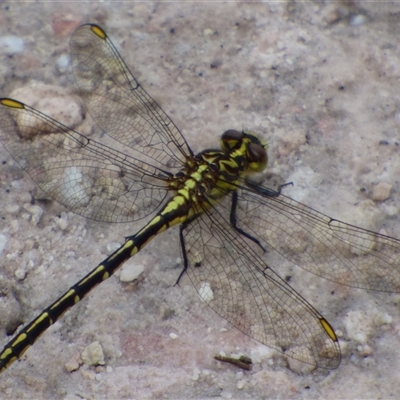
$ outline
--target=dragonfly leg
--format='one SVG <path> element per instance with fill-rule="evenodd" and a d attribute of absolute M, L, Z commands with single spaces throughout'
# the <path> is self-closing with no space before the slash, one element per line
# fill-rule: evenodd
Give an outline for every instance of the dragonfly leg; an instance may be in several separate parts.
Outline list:
<path fill-rule="evenodd" d="M 288 182 L 281 185 L 280 185 L 276 191 L 272 189 L 258 185 L 246 180 L 246 185 L 257 192 L 258 193 L 264 196 L 271 197 L 278 197 L 281 193 L 283 188 L 287 186 L 292 185 L 293 187 L 293 182 Z"/>
<path fill-rule="evenodd" d="M 267 251 L 261 244 L 259 240 L 243 230 L 237 226 L 237 222 L 236 215 L 238 196 L 236 191 L 232 191 L 232 199 L 230 217 L 230 222 L 232 226 L 239 234 L 244 236 L 249 239 L 255 243 L 265 252 L 267 252 Z"/>
<path fill-rule="evenodd" d="M 188 268 L 188 261 L 187 256 L 184 239 L 183 235 L 183 231 L 192 220 L 191 218 L 190 220 L 188 220 L 184 223 L 180 225 L 179 235 L 181 251 L 183 260 L 183 268 L 179 275 L 175 284 L 176 287 L 176 285 L 180 286 L 179 285 L 180 280 Z"/>

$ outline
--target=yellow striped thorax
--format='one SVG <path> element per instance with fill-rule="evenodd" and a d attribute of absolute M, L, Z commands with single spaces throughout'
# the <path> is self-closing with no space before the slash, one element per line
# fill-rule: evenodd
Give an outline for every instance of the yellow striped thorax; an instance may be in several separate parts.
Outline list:
<path fill-rule="evenodd" d="M 169 187 L 177 191 L 178 196 L 182 196 L 189 203 L 192 208 L 197 209 L 197 204 L 207 208 L 215 203 L 229 191 L 234 191 L 247 175 L 254 172 L 260 172 L 265 169 L 267 163 L 266 144 L 261 142 L 254 134 L 232 130 L 227 130 L 221 137 L 221 146 L 222 150 L 206 150 L 188 159 L 183 169 L 170 180 Z M 194 214 L 201 211 L 199 208 Z M 193 213 L 189 213 L 189 217 Z"/>

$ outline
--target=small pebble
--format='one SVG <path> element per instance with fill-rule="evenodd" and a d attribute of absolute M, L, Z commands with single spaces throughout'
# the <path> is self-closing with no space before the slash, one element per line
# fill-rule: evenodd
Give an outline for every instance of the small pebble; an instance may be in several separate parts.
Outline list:
<path fill-rule="evenodd" d="M 120 275 L 120 281 L 125 282 L 131 282 L 135 280 L 139 277 L 139 275 L 143 273 L 144 269 L 143 265 L 137 264 L 128 264 L 122 268 Z"/>
<path fill-rule="evenodd" d="M 91 366 L 96 365 L 104 365 L 105 363 L 104 358 L 104 354 L 102 348 L 102 347 L 98 341 L 95 341 L 86 347 L 83 351 L 81 355 L 82 361 L 86 364 Z"/>
<path fill-rule="evenodd" d="M 389 198 L 391 193 L 392 187 L 393 186 L 389 184 L 384 182 L 381 182 L 374 187 L 372 195 L 372 200 L 377 201 L 384 201 Z"/>
<path fill-rule="evenodd" d="M 245 386 L 245 380 L 241 380 L 237 382 L 237 389 L 243 389 Z"/>
<path fill-rule="evenodd" d="M 360 15 L 356 15 L 350 19 L 350 25 L 354 27 L 356 26 L 360 26 L 366 23 L 366 17 L 364 15 L 358 14 Z"/>
<path fill-rule="evenodd" d="M 24 43 L 22 39 L 16 36 L 10 36 L 4 36 L 0 38 L 0 53 L 4 53 L 8 55 L 16 54 L 18 53 L 22 53 L 24 50 Z"/>
<path fill-rule="evenodd" d="M 72 372 L 78 370 L 80 365 L 80 357 L 76 354 L 72 356 L 72 357 L 64 366 L 67 371 L 68 372 Z"/>
<path fill-rule="evenodd" d="M 70 63 L 70 59 L 68 55 L 64 54 L 63 54 L 59 56 L 56 61 L 57 65 L 60 70 L 64 70 L 64 69 L 68 68 L 68 67 Z"/>
<path fill-rule="evenodd" d="M 17 270 L 16 268 L 14 275 L 15 273 L 15 277 L 19 280 L 21 280 L 25 279 L 26 275 L 26 271 L 24 269 L 20 268 L 18 268 Z"/>

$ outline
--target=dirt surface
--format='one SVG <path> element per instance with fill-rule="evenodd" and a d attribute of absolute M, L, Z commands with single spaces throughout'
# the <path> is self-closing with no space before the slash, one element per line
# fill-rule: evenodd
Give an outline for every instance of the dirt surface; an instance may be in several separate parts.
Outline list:
<path fill-rule="evenodd" d="M 69 63 L 69 38 L 76 27 L 89 21 L 104 27 L 137 79 L 160 104 L 179 127 L 194 151 L 217 146 L 219 135 L 228 128 L 256 131 L 269 143 L 270 186 L 292 181 L 285 194 L 330 216 L 365 228 L 400 238 L 399 208 L 400 52 L 400 5 L 396 3 L 345 2 L 329 3 L 110 3 L 106 2 L 24 3 L 0 3 L 0 97 L 10 96 L 14 90 L 29 87 L 19 92 L 19 100 L 34 105 L 54 91 L 71 94 L 67 104 L 59 99 L 54 111 L 66 115 L 73 98 L 74 83 Z M 398 398 L 398 372 L 400 368 L 400 294 L 368 292 L 338 286 L 301 271 L 293 274 L 290 284 L 328 319 L 339 335 L 343 356 L 342 365 L 335 371 L 314 370 L 300 375 L 284 356 L 248 338 L 224 321 L 202 302 L 186 277 L 179 286 L 173 286 L 181 270 L 178 231 L 173 229 L 156 238 L 126 265 L 144 270 L 136 283 L 123 282 L 119 273 L 101 285 L 46 332 L 22 358 L 0 376 L 0 398 L 173 398 Z M 72 214 L 54 202 L 40 200 L 33 183 L 2 147 L 0 151 L 0 341 L 7 344 L 10 332 L 27 323 L 123 242 L 125 237 L 138 231 L 143 224 L 101 224 Z M 214 353 L 243 353 L 254 359 L 252 372 L 213 360 Z M 83 349 L 97 340 L 103 349 L 105 366 L 81 365 Z M 275 271 L 285 276 L 276 265 Z"/>

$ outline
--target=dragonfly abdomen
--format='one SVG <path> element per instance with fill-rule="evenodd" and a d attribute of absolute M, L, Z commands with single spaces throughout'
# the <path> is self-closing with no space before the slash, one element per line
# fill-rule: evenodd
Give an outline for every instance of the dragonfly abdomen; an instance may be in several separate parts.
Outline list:
<path fill-rule="evenodd" d="M 132 249 L 139 246 L 134 240 L 130 239 L 119 249 L 97 266 L 95 269 L 74 285 L 57 300 L 47 308 L 18 334 L 15 338 L 6 345 L 0 355 L 0 372 L 9 367 L 15 361 L 22 356 L 25 352 L 41 335 L 48 328 L 52 325 L 67 311 L 86 296 L 90 291 L 100 283 L 110 277 L 125 261 L 131 257 Z"/>
<path fill-rule="evenodd" d="M 73 286 L 22 330 L 15 338 L 6 345 L 0 355 L 0 372 L 6 369 L 15 361 L 22 356 L 29 347 L 52 325 L 67 311 L 86 296 L 92 289 L 115 273 L 116 270 L 121 267 L 123 263 L 140 251 L 146 244 L 158 234 L 172 226 L 180 223 L 186 220 L 189 206 L 187 201 L 182 195 L 177 195 L 167 203 L 163 209 L 141 230 L 136 234 L 127 238 L 127 241 L 118 249 L 97 266 L 97 267 Z"/>

